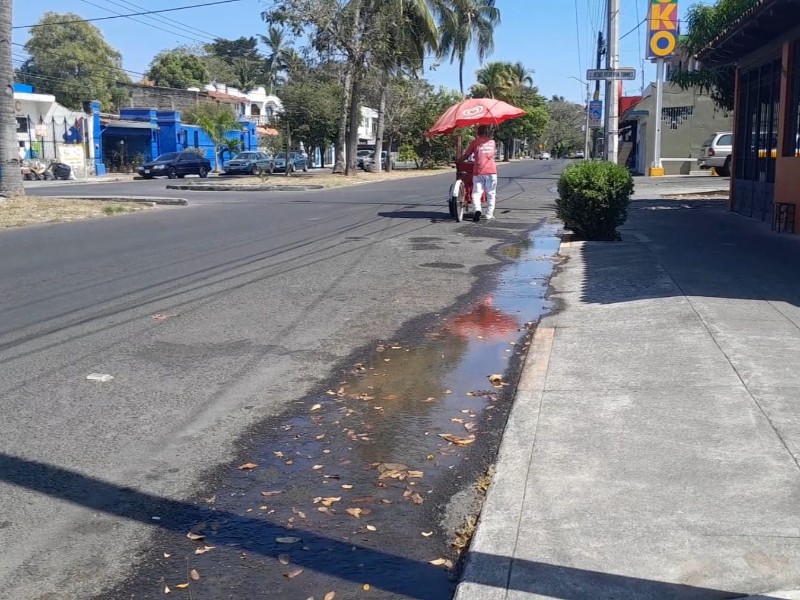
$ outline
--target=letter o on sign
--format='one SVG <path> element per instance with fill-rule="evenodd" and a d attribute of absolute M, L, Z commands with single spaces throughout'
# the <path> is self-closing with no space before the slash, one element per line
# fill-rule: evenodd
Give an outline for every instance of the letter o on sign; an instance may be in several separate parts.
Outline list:
<path fill-rule="evenodd" d="M 674 51 L 676 47 L 676 37 L 674 32 L 670 31 L 659 31 L 654 33 L 650 39 L 650 50 L 652 54 L 657 57 L 665 57 L 671 55 Z"/>

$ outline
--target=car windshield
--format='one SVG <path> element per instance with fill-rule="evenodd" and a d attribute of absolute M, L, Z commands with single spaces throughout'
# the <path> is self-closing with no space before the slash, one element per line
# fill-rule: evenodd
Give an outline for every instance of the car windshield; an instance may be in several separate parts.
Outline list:
<path fill-rule="evenodd" d="M 281 160 L 285 160 L 286 158 L 286 154 L 284 153 L 280 153 L 275 156 L 275 158 Z"/>
<path fill-rule="evenodd" d="M 178 156 L 177 153 L 166 153 L 161 155 L 153 162 L 168 162 L 176 160 L 177 156 Z"/>
<path fill-rule="evenodd" d="M 240 160 L 255 160 L 259 158 L 257 153 L 249 152 L 239 153 L 235 158 L 235 159 Z"/>

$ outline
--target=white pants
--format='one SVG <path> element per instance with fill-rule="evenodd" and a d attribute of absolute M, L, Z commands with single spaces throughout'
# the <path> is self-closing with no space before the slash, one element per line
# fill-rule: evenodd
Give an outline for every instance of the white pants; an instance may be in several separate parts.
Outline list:
<path fill-rule="evenodd" d="M 486 190 L 487 198 L 487 202 L 486 217 L 492 217 L 495 209 L 496 198 L 497 178 L 496 174 L 490 175 L 474 175 L 473 180 L 472 197 L 473 211 L 481 211 L 481 200 L 484 188 Z"/>

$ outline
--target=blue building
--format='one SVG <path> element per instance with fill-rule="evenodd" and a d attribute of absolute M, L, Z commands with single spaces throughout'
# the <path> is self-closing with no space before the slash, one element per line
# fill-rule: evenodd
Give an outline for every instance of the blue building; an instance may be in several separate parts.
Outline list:
<path fill-rule="evenodd" d="M 161 154 L 194 148 L 202 151 L 211 163 L 215 164 L 214 143 L 200 127 L 183 123 L 180 112 L 137 108 L 121 109 L 118 117 L 101 114 L 99 102 L 91 102 L 90 107 L 94 123 L 95 167 L 98 175 L 143 163 Z M 258 145 L 256 124 L 243 119 L 240 130 L 228 132 L 227 139 L 236 140 L 241 151 L 256 150 Z M 231 157 L 232 152 L 226 148 L 219 157 L 220 167 Z"/>

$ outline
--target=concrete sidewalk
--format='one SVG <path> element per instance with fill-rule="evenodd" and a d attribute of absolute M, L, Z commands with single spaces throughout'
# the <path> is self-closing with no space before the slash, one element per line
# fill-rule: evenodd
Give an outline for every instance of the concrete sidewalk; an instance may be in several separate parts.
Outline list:
<path fill-rule="evenodd" d="M 620 243 L 564 243 L 565 263 L 552 282 L 553 298 L 563 309 L 540 323 L 503 441 L 497 469 L 456 598 L 462 600 L 553 598 L 576 600 L 632 599 L 736 598 L 763 593 L 765 598 L 792 597 L 768 592 L 800 588 L 800 298 L 800 237 L 774 234 L 763 224 L 726 211 L 726 203 L 660 201 L 634 203 Z"/>

